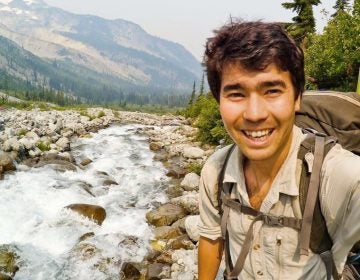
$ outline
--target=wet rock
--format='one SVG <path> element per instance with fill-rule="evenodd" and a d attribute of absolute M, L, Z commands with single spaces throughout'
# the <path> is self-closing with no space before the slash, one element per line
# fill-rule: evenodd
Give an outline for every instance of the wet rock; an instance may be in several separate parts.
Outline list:
<path fill-rule="evenodd" d="M 86 166 L 93 162 L 91 159 L 87 158 L 86 158 L 82 160 L 80 164 L 83 166 Z"/>
<path fill-rule="evenodd" d="M 170 278 L 171 274 L 171 268 L 169 265 L 161 263 L 153 263 L 148 266 L 147 271 L 146 279 L 149 280 L 158 280 L 163 279 Z"/>
<path fill-rule="evenodd" d="M 170 226 L 162 226 L 154 229 L 154 238 L 157 239 L 169 239 L 174 238 L 181 235 L 182 233 L 176 228 L 174 228 Z"/>
<path fill-rule="evenodd" d="M 71 171 L 76 171 L 77 169 L 75 165 L 67 161 L 63 160 L 42 160 L 35 164 L 34 168 L 35 167 L 42 167 L 46 165 L 52 165 L 54 169 L 60 172 Z"/>
<path fill-rule="evenodd" d="M 194 159 L 202 158 L 205 154 L 204 150 L 200 149 L 202 148 L 194 147 L 185 147 L 183 151 L 183 155 L 185 158 L 189 158 Z"/>
<path fill-rule="evenodd" d="M 94 221 L 95 222 L 99 225 L 101 225 L 105 219 L 106 217 L 106 212 L 104 208 L 100 206 L 87 204 L 72 204 L 67 206 L 64 208 L 70 209 L 75 212 Z"/>
<path fill-rule="evenodd" d="M 1 245 L 0 248 L 0 272 L 3 272 L 11 275 L 14 276 L 15 274 L 19 269 L 18 265 L 17 264 L 18 255 L 14 252 L 12 247 L 8 245 Z"/>
<path fill-rule="evenodd" d="M 119 279 L 122 280 L 137 280 L 141 279 L 141 274 L 139 270 L 133 263 L 125 262 L 122 266 Z"/>
<path fill-rule="evenodd" d="M 79 238 L 79 242 L 83 241 L 94 236 L 95 236 L 94 232 L 89 232 L 84 234 Z"/>
<path fill-rule="evenodd" d="M 13 161 L 12 157 L 8 154 L 3 152 L 0 152 L 0 167 L 1 167 L 3 172 L 9 171 L 13 171 L 17 169 L 16 168 L 13 162 Z"/>
<path fill-rule="evenodd" d="M 163 145 L 161 142 L 152 142 L 149 144 L 150 150 L 154 151 L 158 151 L 158 150 L 162 149 Z"/>
<path fill-rule="evenodd" d="M 182 180 L 181 185 L 184 189 L 184 190 L 189 191 L 198 190 L 199 186 L 200 178 L 200 176 L 195 173 L 192 172 L 185 175 L 184 179 Z"/>
<path fill-rule="evenodd" d="M 184 221 L 186 232 L 190 239 L 194 241 L 199 241 L 199 236 L 198 223 L 200 219 L 200 216 L 198 215 L 195 215 L 191 216 L 187 216 Z"/>
<path fill-rule="evenodd" d="M 0 274 L 0 280 L 12 280 L 13 278 L 5 274 L 1 273 Z"/>
<path fill-rule="evenodd" d="M 107 179 L 103 181 L 102 184 L 104 186 L 115 185 L 119 185 L 117 182 L 111 179 Z"/>
<path fill-rule="evenodd" d="M 94 197 L 97 196 L 93 193 L 92 189 L 93 187 L 92 185 L 88 183 L 83 181 L 79 181 L 78 183 L 77 181 L 77 185 L 82 189 L 92 196 Z"/>
<path fill-rule="evenodd" d="M 153 225 L 158 227 L 161 226 L 170 225 L 177 220 L 183 218 L 186 214 L 185 210 L 180 206 L 169 203 L 163 205 L 156 209 L 152 210 L 146 214 L 146 218 L 149 223 Z"/>

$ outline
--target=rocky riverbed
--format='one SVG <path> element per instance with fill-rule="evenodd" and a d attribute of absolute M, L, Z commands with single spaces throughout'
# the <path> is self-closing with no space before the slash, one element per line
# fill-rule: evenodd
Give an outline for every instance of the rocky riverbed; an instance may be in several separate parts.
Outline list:
<path fill-rule="evenodd" d="M 92 161 L 85 159 L 77 163 L 72 156 L 70 143 L 77 137 L 91 137 L 89 132 L 95 132 L 116 122 L 127 123 L 137 123 L 145 125 L 136 132 L 148 135 L 150 149 L 154 151 L 156 160 L 161 161 L 168 171 L 167 175 L 172 178 L 167 188 L 168 202 L 148 212 L 146 218 L 149 224 L 153 226 L 153 237 L 150 243 L 150 249 L 145 259 L 139 263 L 123 263 L 120 272 L 120 279 L 175 279 L 188 280 L 197 279 L 197 247 L 198 235 L 196 226 L 198 219 L 198 192 L 199 176 L 189 170 L 199 168 L 213 151 L 210 147 L 200 147 L 200 143 L 195 142 L 196 129 L 190 126 L 184 117 L 166 115 L 162 116 L 135 112 L 115 112 L 111 110 L 102 108 L 92 108 L 80 113 L 75 111 L 22 111 L 13 109 L 0 111 L 0 176 L 7 172 L 16 172 L 16 167 L 29 166 L 42 166 L 48 164 L 57 165 L 59 169 L 85 168 Z M 8 246 L 1 246 L 0 251 L 0 279 L 11 279 L 16 273 L 18 265 L 16 253 Z M 100 225 L 107 216 L 104 208 L 86 205 L 69 205 L 67 208 L 93 219 Z"/>

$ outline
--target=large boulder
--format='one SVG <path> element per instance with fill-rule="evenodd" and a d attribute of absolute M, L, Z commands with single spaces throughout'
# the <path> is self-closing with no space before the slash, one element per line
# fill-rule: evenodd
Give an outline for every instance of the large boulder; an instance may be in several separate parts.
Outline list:
<path fill-rule="evenodd" d="M 205 154 L 204 150 L 198 147 L 185 147 L 183 151 L 183 156 L 186 158 L 195 159 L 202 158 Z"/>
<path fill-rule="evenodd" d="M 182 218 L 186 215 L 186 212 L 181 206 L 172 204 L 168 203 L 163 205 L 156 209 L 149 211 L 146 215 L 147 222 L 157 227 L 163 226 L 170 225 L 177 220 L 181 219 Z"/>
<path fill-rule="evenodd" d="M 185 175 L 184 179 L 182 180 L 181 185 L 184 189 L 184 190 L 189 191 L 197 190 L 199 188 L 200 176 L 195 173 L 192 172 Z"/>
<path fill-rule="evenodd" d="M 70 209 L 75 212 L 94 221 L 95 222 L 99 225 L 101 225 L 102 224 L 106 217 L 106 212 L 104 208 L 100 206 L 87 204 L 71 204 L 69 205 L 64 208 Z"/>

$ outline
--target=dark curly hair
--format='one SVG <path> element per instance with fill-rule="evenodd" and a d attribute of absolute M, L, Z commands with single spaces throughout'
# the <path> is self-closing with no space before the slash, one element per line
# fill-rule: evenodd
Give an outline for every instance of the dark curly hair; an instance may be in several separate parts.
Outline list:
<path fill-rule="evenodd" d="M 241 21 L 233 22 L 233 20 L 219 29 L 214 31 L 215 36 L 207 40 L 204 58 L 204 65 L 206 69 L 209 86 L 214 97 L 219 102 L 221 86 L 221 78 L 223 67 L 229 63 L 239 63 L 248 70 L 260 70 L 265 69 L 270 63 L 275 63 L 280 70 L 289 71 L 295 91 L 295 99 L 304 91 L 305 78 L 304 73 L 304 58 L 303 51 L 278 23 L 265 23 L 260 21 L 252 22 L 245 22 Z"/>

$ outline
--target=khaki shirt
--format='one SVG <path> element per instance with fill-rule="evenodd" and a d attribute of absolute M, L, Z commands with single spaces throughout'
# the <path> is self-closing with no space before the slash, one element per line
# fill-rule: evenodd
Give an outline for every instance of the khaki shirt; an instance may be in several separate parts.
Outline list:
<path fill-rule="evenodd" d="M 360 158 L 336 145 L 327 155 L 324 161 L 321 172 L 321 188 L 319 197 L 322 211 L 326 221 L 329 233 L 333 241 L 332 251 L 337 269 L 340 273 L 344 266 L 347 255 L 353 244 L 360 239 Z M 326 279 L 326 272 L 324 264 L 319 255 L 309 252 L 308 256 L 299 256 L 299 231 L 288 227 L 269 226 L 259 221 L 254 224 L 254 240 L 239 279 Z M 298 127 L 294 127 L 292 144 L 288 155 L 261 206 L 260 212 L 291 217 L 302 218 L 298 199 L 299 192 L 296 180 L 296 169 L 297 153 L 301 143 L 305 136 Z M 225 147 L 212 155 L 205 164 L 201 174 L 200 191 L 200 221 L 198 226 L 201 236 L 214 240 L 221 237 L 220 220 L 217 207 L 217 178 L 229 147 Z M 228 229 L 230 240 L 230 250 L 233 264 L 238 257 L 247 232 L 253 218 L 231 208 L 228 223 Z M 225 173 L 224 182 L 232 182 L 237 184 L 232 191 L 232 197 L 239 199 L 242 204 L 250 206 L 244 178 L 241 153 L 236 146 L 230 157 Z"/>

